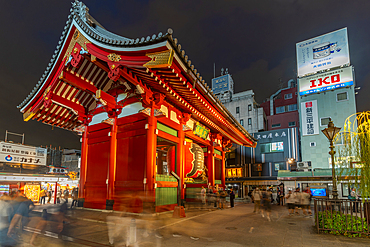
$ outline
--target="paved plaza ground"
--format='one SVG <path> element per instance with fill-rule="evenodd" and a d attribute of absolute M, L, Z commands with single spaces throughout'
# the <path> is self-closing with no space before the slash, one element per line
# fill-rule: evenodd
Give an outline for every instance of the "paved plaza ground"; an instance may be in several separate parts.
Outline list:
<path fill-rule="evenodd" d="M 319 246 L 370 246 L 370 239 L 362 238 L 351 238 L 326 234 L 318 234 L 314 226 L 313 217 L 295 216 L 289 216 L 286 207 L 273 205 L 270 221 L 261 215 L 253 213 L 253 204 L 249 203 L 237 202 L 235 208 L 229 208 L 222 210 L 193 208 L 186 211 L 186 218 L 173 218 L 171 213 L 163 213 L 157 216 L 123 217 L 122 213 L 118 212 L 81 209 L 68 210 L 67 217 L 68 221 L 63 232 L 62 239 L 58 239 L 56 234 L 52 234 L 52 229 L 47 229 L 46 234 L 39 234 L 35 242 L 35 246 L 124 246 L 127 242 L 127 236 L 136 236 L 136 246 L 225 246 L 229 247 L 246 246 L 308 246 L 312 247 Z M 33 218 L 22 237 L 24 246 L 28 246 L 29 240 L 36 223 L 36 218 Z M 36 206 L 36 211 L 41 211 L 46 207 L 52 213 L 52 205 Z M 135 235 L 132 231 L 135 225 L 137 230 Z"/>

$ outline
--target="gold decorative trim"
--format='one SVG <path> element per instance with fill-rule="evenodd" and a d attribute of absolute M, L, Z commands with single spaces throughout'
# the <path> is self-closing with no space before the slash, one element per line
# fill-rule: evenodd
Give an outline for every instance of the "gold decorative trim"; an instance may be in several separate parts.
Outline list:
<path fill-rule="evenodd" d="M 67 57 L 68 58 L 71 54 L 76 43 L 78 43 L 86 52 L 87 50 L 86 44 L 91 42 L 86 39 L 78 30 L 75 30 L 73 37 L 70 42 L 68 46 L 67 50 L 63 58 L 63 59 Z"/>
<path fill-rule="evenodd" d="M 143 66 L 147 68 L 161 68 L 171 66 L 173 61 L 174 51 L 171 49 L 169 50 L 153 53 L 149 53 L 145 55 L 152 59 L 151 60 L 145 64 Z"/>
<path fill-rule="evenodd" d="M 29 109 L 23 114 L 23 118 L 26 123 L 28 121 L 37 113 L 29 111 L 31 110 L 31 108 Z"/>
<path fill-rule="evenodd" d="M 112 53 L 108 55 L 107 56 L 107 57 L 110 61 L 115 62 L 119 62 L 121 60 L 121 56 L 117 54 L 113 53 Z"/>

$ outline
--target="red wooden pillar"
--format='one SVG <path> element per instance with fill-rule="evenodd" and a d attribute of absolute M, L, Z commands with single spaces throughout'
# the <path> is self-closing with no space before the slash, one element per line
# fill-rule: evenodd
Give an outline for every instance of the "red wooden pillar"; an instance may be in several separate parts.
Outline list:
<path fill-rule="evenodd" d="M 147 150 L 146 171 L 146 182 L 145 186 L 146 190 L 148 196 L 153 195 L 154 197 L 154 193 L 152 194 L 150 193 L 154 192 L 155 175 L 156 161 L 156 149 L 157 137 L 156 133 L 157 121 L 156 117 L 154 115 L 154 109 L 153 104 L 152 102 L 150 117 L 148 118 L 147 137 Z M 150 201 L 154 200 L 154 198 L 150 198 Z"/>
<path fill-rule="evenodd" d="M 108 183 L 107 204 L 107 209 L 113 209 L 114 199 L 114 190 L 115 184 L 116 170 L 116 166 L 117 146 L 117 115 L 115 114 L 111 117 L 115 120 L 113 120 L 113 124 L 111 128 L 110 137 L 111 137 L 110 142 L 110 152 L 109 165 L 108 174 L 109 172 L 108 179 Z"/>
<path fill-rule="evenodd" d="M 56 204 L 57 197 L 57 193 L 58 189 L 57 191 L 58 185 L 57 181 L 55 184 L 54 197 L 54 204 Z"/>
<path fill-rule="evenodd" d="M 213 141 L 211 146 L 208 146 L 207 166 L 208 170 L 208 182 L 209 182 L 211 186 L 215 186 L 215 179 L 214 162 L 214 150 Z"/>
<path fill-rule="evenodd" d="M 78 197 L 81 198 L 85 198 L 85 186 L 87 169 L 87 165 L 88 145 L 88 125 L 85 125 L 85 130 L 83 134 L 82 141 L 81 159 L 80 170 L 80 177 L 79 175 L 80 181 L 79 193 Z"/>
<path fill-rule="evenodd" d="M 225 151 L 222 151 L 222 157 L 221 172 L 221 184 L 224 189 L 225 187 L 225 171 L 226 173 L 225 168 L 226 163 L 225 160 Z"/>
<path fill-rule="evenodd" d="M 184 165 L 185 167 L 184 160 L 184 148 L 185 134 L 183 130 L 183 126 L 181 120 L 180 122 L 180 127 L 178 131 L 179 142 L 177 152 L 177 172 L 176 170 L 177 175 L 181 178 L 181 199 L 185 199 L 184 179 Z"/>

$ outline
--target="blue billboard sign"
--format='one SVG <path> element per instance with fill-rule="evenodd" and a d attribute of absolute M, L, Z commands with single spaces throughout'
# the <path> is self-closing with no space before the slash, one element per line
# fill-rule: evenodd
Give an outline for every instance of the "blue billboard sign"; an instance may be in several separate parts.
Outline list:
<path fill-rule="evenodd" d="M 344 29 L 337 30 L 330 33 L 319 36 L 296 44 L 298 77 L 312 74 L 319 71 L 326 70 L 332 68 L 350 64 L 349 49 L 347 33 L 347 28 L 342 28 Z"/>
<path fill-rule="evenodd" d="M 212 90 L 214 94 L 217 94 L 222 92 L 229 91 L 230 89 L 230 76 L 231 75 L 228 74 L 215 78 L 212 79 Z"/>

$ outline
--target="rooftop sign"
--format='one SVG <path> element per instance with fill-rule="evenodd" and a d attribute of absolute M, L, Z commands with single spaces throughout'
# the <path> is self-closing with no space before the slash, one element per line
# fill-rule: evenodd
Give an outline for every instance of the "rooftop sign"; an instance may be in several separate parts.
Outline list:
<path fill-rule="evenodd" d="M 298 77 L 309 75 L 319 71 L 326 70 L 332 68 L 350 64 L 349 49 L 348 42 L 347 27 L 339 30 L 310 39 L 296 44 L 297 62 Z"/>
<path fill-rule="evenodd" d="M 216 94 L 224 92 L 231 90 L 230 88 L 231 86 L 231 80 L 232 80 L 230 75 L 228 74 L 215 78 L 212 79 L 212 90 L 214 94 Z"/>
<path fill-rule="evenodd" d="M 300 96 L 316 93 L 324 92 L 324 91 L 337 89 L 354 85 L 352 69 L 352 66 L 343 68 L 322 73 L 298 79 L 299 88 L 299 92 Z"/>

